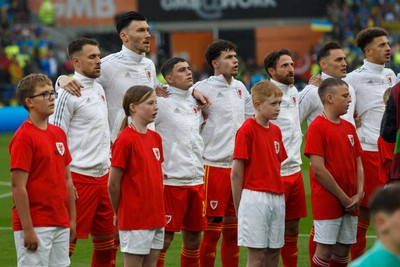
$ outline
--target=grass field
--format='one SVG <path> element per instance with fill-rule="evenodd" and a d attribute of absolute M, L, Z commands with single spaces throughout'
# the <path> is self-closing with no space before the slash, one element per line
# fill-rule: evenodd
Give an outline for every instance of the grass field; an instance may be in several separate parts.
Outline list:
<path fill-rule="evenodd" d="M 16 266 L 16 255 L 13 238 L 13 233 L 11 229 L 11 211 L 12 205 L 10 181 L 9 168 L 9 163 L 8 144 L 13 134 L 0 134 L 0 267 L 7 267 Z M 298 267 L 310 266 L 308 258 L 308 235 L 312 222 L 311 218 L 309 193 L 310 189 L 309 185 L 308 170 L 309 162 L 307 158 L 303 157 L 303 161 L 302 170 L 306 189 L 308 210 L 308 217 L 302 220 L 300 226 L 300 235 L 298 243 L 299 249 L 299 256 Z M 92 249 L 91 240 L 79 240 L 74 254 L 71 260 L 71 267 L 77 267 L 90 266 Z M 180 235 L 176 235 L 170 249 L 167 254 L 165 266 L 179 266 L 179 259 L 181 243 Z M 246 249 L 241 247 L 240 254 L 240 266 L 245 266 L 246 260 Z M 374 230 L 370 228 L 367 235 L 372 236 L 366 241 L 368 249 L 374 241 Z M 118 253 L 117 266 L 122 266 L 122 258 L 121 253 Z M 219 258 L 217 258 L 216 267 L 221 266 Z"/>

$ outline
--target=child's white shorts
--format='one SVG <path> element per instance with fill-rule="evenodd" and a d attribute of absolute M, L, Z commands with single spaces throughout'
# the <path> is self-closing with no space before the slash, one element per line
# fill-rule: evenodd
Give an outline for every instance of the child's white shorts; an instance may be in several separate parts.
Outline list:
<path fill-rule="evenodd" d="M 285 207 L 284 196 L 283 194 L 278 195 L 263 191 L 258 191 L 243 189 L 238 212 L 238 245 L 253 248 L 281 248 L 284 244 Z"/>
<path fill-rule="evenodd" d="M 126 253 L 140 255 L 148 255 L 151 249 L 155 249 L 160 250 L 164 247 L 164 227 L 160 228 L 141 230 L 132 230 L 128 231 L 120 230 L 119 231 L 120 244 L 121 252 Z"/>
<path fill-rule="evenodd" d="M 17 254 L 18 267 L 44 266 L 55 267 L 64 267 L 70 265 L 69 248 L 70 229 L 63 227 L 34 227 L 34 230 L 38 239 L 38 247 L 36 251 L 29 251 L 24 246 L 24 234 L 22 230 L 14 232 L 14 237 Z"/>
<path fill-rule="evenodd" d="M 314 241 L 318 243 L 329 245 L 333 245 L 337 243 L 346 244 L 352 244 L 356 243 L 357 225 L 358 221 L 358 217 L 346 214 L 341 217 L 336 219 L 326 220 L 314 220 L 314 228 L 315 230 Z"/>

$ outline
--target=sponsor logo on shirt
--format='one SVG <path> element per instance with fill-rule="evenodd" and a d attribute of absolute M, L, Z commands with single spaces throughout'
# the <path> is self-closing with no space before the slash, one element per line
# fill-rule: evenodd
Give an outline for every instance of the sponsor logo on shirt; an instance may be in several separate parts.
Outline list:
<path fill-rule="evenodd" d="M 279 142 L 275 141 L 274 140 L 274 145 L 276 153 L 277 154 L 278 154 L 280 150 L 280 146 Z"/>
<path fill-rule="evenodd" d="M 348 137 L 352 147 L 353 145 L 354 147 L 354 136 L 350 134 L 349 133 Z"/>
<path fill-rule="evenodd" d="M 56 149 L 57 147 L 56 155 L 60 155 L 63 156 L 65 152 L 65 148 L 63 143 L 61 142 L 56 142 Z"/>
<path fill-rule="evenodd" d="M 172 219 L 172 215 L 166 215 L 166 223 L 169 224 L 170 223 Z"/>
<path fill-rule="evenodd" d="M 217 95 L 217 98 L 223 97 L 223 95 L 220 91 Z"/>
<path fill-rule="evenodd" d="M 160 160 L 160 153 L 159 148 L 153 148 L 153 152 L 155 156 L 158 161 Z"/>
<path fill-rule="evenodd" d="M 237 93 L 240 99 L 242 98 L 242 89 L 238 88 L 237 89 Z"/>
<path fill-rule="evenodd" d="M 211 208 L 214 210 L 216 209 L 218 205 L 218 201 L 214 200 L 211 200 L 210 203 Z"/>

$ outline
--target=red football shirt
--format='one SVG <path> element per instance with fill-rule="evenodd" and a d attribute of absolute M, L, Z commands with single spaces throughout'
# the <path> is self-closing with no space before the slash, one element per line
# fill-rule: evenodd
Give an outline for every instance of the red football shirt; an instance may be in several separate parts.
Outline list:
<path fill-rule="evenodd" d="M 254 118 L 248 118 L 237 132 L 235 142 L 235 146 L 233 158 L 236 159 L 245 159 L 244 183 L 243 188 L 258 191 L 266 191 L 277 194 L 283 194 L 284 190 L 280 172 L 281 163 L 287 158 L 287 155 L 282 140 L 282 136 L 279 127 L 270 122 L 268 129 L 258 124 Z"/>
<path fill-rule="evenodd" d="M 351 123 L 341 119 L 340 123 L 336 124 L 328 120 L 322 116 L 318 116 L 310 125 L 307 132 L 305 149 L 304 153 L 308 158 L 311 155 L 317 155 L 323 157 L 325 161 L 325 166 L 348 197 L 352 197 L 357 193 L 356 168 L 356 158 L 361 155 L 362 149 L 354 127 Z M 345 214 L 345 210 L 341 205 L 338 199 L 321 185 L 316 178 L 312 170 L 312 165 L 310 169 L 311 193 L 311 197 L 313 218 L 319 220 L 339 218 Z"/>
<path fill-rule="evenodd" d="M 379 152 L 379 178 L 382 183 L 385 184 L 389 182 L 390 170 L 394 155 L 395 145 L 397 143 L 392 143 L 386 142 L 380 135 L 378 138 L 377 144 Z"/>
<path fill-rule="evenodd" d="M 66 183 L 66 167 L 71 161 L 71 157 L 68 149 L 66 136 L 63 130 L 56 126 L 49 124 L 46 130 L 41 130 L 28 121 L 22 124 L 13 137 L 9 145 L 9 150 L 11 158 L 11 170 L 19 169 L 29 173 L 26 188 L 28 194 L 30 211 L 33 224 L 34 227 L 52 227 L 56 226 L 69 227 L 68 194 Z M 21 224 L 15 204 L 12 213 L 13 231 L 23 230 Z"/>
<path fill-rule="evenodd" d="M 148 129 L 146 134 L 140 133 L 130 127 L 126 127 L 120 134 L 113 145 L 112 150 L 112 159 L 111 166 L 124 169 L 124 173 L 121 182 L 121 192 L 118 210 L 118 229 L 123 230 L 137 230 L 164 227 L 166 224 L 163 195 L 163 179 L 161 167 L 163 160 L 162 141 L 160 135 L 153 131 Z"/>

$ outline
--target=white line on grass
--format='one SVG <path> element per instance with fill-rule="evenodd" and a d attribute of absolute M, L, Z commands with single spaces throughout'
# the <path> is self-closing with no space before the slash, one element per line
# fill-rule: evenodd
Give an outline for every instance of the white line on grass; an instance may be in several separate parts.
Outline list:
<path fill-rule="evenodd" d="M 11 182 L 8 182 L 0 181 L 0 186 L 11 186 Z"/>
<path fill-rule="evenodd" d="M 12 194 L 11 192 L 7 192 L 9 193 L 0 194 L 0 199 L 7 198 L 13 195 Z"/>

